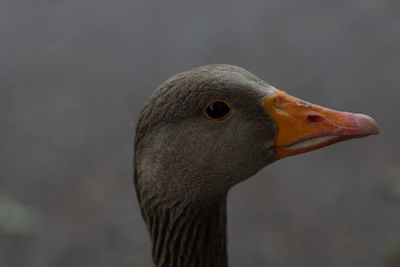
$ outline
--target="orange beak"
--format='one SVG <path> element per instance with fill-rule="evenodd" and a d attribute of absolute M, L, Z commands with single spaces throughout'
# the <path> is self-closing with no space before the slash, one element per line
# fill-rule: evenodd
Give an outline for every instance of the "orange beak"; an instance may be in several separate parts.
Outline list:
<path fill-rule="evenodd" d="M 278 159 L 310 151 L 338 142 L 354 138 L 362 137 L 379 133 L 379 129 L 376 121 L 367 115 L 336 111 L 313 104 L 291 96 L 280 90 L 276 90 L 274 94 L 264 99 L 264 105 L 276 123 L 277 127 L 277 136 L 273 145 Z"/>

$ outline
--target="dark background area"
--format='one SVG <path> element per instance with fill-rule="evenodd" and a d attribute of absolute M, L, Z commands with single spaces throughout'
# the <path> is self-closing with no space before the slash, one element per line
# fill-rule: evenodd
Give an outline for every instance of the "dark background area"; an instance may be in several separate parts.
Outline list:
<path fill-rule="evenodd" d="M 23 267 L 151 266 L 150 241 L 134 194 L 132 178 L 132 160 L 134 124 L 142 106 L 154 89 L 173 74 L 201 65 L 213 63 L 227 63 L 244 67 L 272 85 L 300 98 L 331 108 L 368 114 L 376 119 L 381 129 L 381 135 L 345 142 L 306 154 L 282 160 L 269 166 L 249 180 L 237 186 L 230 192 L 228 206 L 229 256 L 231 266 L 321 267 L 355 267 L 400 266 L 400 160 L 399 155 L 400 110 L 400 0 L 210 1 L 99 0 L 95 1 L 61 0 L 0 0 L 0 7 L 0 247 L 0 267 Z"/>

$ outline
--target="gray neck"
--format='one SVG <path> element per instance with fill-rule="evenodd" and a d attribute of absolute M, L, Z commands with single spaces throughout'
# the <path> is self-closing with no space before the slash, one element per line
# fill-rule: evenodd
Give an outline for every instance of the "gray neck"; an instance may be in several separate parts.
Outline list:
<path fill-rule="evenodd" d="M 226 194 L 221 197 L 206 204 L 184 203 L 177 200 L 164 201 L 156 203 L 148 203 L 147 207 L 142 206 L 144 215 L 153 243 L 153 258 L 157 266 L 172 267 L 190 266 L 195 267 L 205 266 L 212 267 L 224 267 L 228 266 L 226 246 Z"/>

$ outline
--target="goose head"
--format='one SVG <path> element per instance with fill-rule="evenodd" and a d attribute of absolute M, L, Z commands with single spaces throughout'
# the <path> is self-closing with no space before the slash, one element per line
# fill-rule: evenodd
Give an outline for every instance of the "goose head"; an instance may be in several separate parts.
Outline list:
<path fill-rule="evenodd" d="M 153 243 L 153 258 L 158 266 L 186 266 L 178 264 L 179 250 L 187 250 L 180 255 L 192 255 L 188 246 L 182 248 L 182 238 L 169 238 L 169 236 L 180 236 L 173 231 L 183 231 L 184 226 L 174 226 L 180 221 L 184 221 L 183 225 L 195 225 L 202 230 L 202 224 L 216 224 L 214 232 L 208 229 L 208 234 L 213 233 L 218 235 L 220 239 L 225 241 L 225 204 L 226 194 L 232 186 L 251 177 L 262 168 L 279 159 L 317 149 L 337 142 L 378 133 L 378 126 L 373 119 L 365 115 L 336 111 L 313 104 L 291 96 L 273 87 L 242 68 L 229 65 L 207 65 L 174 76 L 163 83 L 153 94 L 143 108 L 137 124 L 135 140 L 135 185 L 143 216 L 148 226 Z M 219 261 L 195 264 L 192 266 L 227 266 L 226 256 L 220 256 L 226 249 L 220 240 L 214 249 L 214 258 L 221 257 Z M 198 257 L 210 257 L 209 253 L 200 249 L 194 244 L 192 249 Z M 198 237 L 203 234 L 198 230 Z M 171 258 L 176 260 L 171 264 Z"/>

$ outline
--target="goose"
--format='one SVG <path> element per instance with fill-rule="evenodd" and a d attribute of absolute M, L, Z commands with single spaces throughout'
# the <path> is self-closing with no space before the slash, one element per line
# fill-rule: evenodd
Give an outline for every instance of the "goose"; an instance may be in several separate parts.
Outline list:
<path fill-rule="evenodd" d="M 226 208 L 228 191 L 233 186 L 249 178 L 266 166 L 280 159 L 314 150 L 337 142 L 380 133 L 376 121 L 367 115 L 337 111 L 316 105 L 292 96 L 268 84 L 244 69 L 233 65 L 214 64 L 200 67 L 175 75 L 160 85 L 151 96 L 144 106 L 137 120 L 134 145 L 134 183 L 142 215 L 146 224 L 152 243 L 152 255 L 155 266 L 174 267 L 182 266 L 223 267 L 228 266 L 226 226 L 227 222 Z"/>

